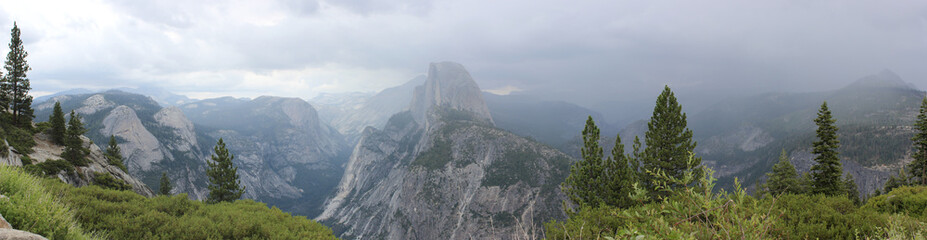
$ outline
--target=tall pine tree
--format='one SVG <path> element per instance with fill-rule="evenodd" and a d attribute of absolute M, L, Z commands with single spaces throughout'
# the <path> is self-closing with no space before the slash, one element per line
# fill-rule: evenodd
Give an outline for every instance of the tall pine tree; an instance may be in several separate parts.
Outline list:
<path fill-rule="evenodd" d="M 162 172 L 162 175 L 160 179 L 159 192 L 160 195 L 171 195 L 170 191 L 171 192 L 173 188 L 171 184 L 170 179 L 167 177 L 166 172 Z"/>
<path fill-rule="evenodd" d="M 60 102 L 56 102 L 53 109 L 53 113 L 49 117 L 49 121 L 51 126 L 49 130 L 52 138 L 54 142 L 60 145 L 66 144 L 65 143 L 66 123 L 64 115 L 61 107 Z"/>
<path fill-rule="evenodd" d="M 86 130 L 80 120 L 80 116 L 73 111 L 70 114 L 70 119 L 68 122 L 68 127 L 64 139 L 65 147 L 61 157 L 68 161 L 75 166 L 85 166 L 89 161 L 85 158 L 89 151 L 83 147 L 83 142 L 80 137 L 86 132 Z"/>
<path fill-rule="evenodd" d="M 9 45 L 10 51 L 7 56 L 4 67 L 7 73 L 0 86 L 0 90 L 5 96 L 3 100 L 5 100 L 4 108 L 11 110 L 13 116 L 12 120 L 15 125 L 21 127 L 31 127 L 31 122 L 34 117 L 32 107 L 32 97 L 27 94 L 31 89 L 27 73 L 31 69 L 26 60 L 28 53 L 24 50 L 23 43 L 20 37 L 20 30 L 14 21 L 14 26 L 11 32 L 11 40 Z"/>
<path fill-rule="evenodd" d="M 615 145 L 611 152 L 611 156 L 608 158 L 606 176 L 603 183 L 607 188 L 603 194 L 605 196 L 604 203 L 607 205 L 625 208 L 633 206 L 636 202 L 632 200 L 629 194 L 633 191 L 633 185 L 636 181 L 636 171 L 629 162 L 630 156 L 625 155 L 624 150 L 624 146 L 621 142 L 620 135 L 617 135 Z"/>
<path fill-rule="evenodd" d="M 229 202 L 239 199 L 244 192 L 245 187 L 241 185 L 237 171 L 239 169 L 233 164 L 234 155 L 230 154 L 222 138 L 220 138 L 214 148 L 215 154 L 211 156 L 211 161 L 207 161 L 208 167 L 206 173 L 209 179 L 208 189 L 210 191 L 206 201 L 210 203 Z"/>
<path fill-rule="evenodd" d="M 605 176 L 605 165 L 603 159 L 603 150 L 598 144 L 600 132 L 591 116 L 589 116 L 586 122 L 582 135 L 584 145 L 581 150 L 582 159 L 571 166 L 570 174 L 563 184 L 563 190 L 573 203 L 582 206 L 596 206 L 604 202 L 600 192 L 603 187 L 600 183 Z"/>
<path fill-rule="evenodd" d="M 831 111 L 829 110 L 826 101 L 822 104 L 817 117 L 814 121 L 818 127 L 816 131 L 818 140 L 813 143 L 813 149 L 812 153 L 818 155 L 815 157 L 816 165 L 811 167 L 812 177 L 812 193 L 819 194 L 836 195 L 845 193 L 845 183 L 840 179 L 843 173 L 837 150 L 839 147 L 839 141 L 837 137 L 837 133 L 838 129 L 835 125 L 835 121 L 832 117 Z"/>
<path fill-rule="evenodd" d="M 128 172 L 123 160 L 119 146 L 117 144 L 115 136 L 112 134 L 105 154 L 109 164 L 116 166 L 123 170 L 123 171 Z"/>
<path fill-rule="evenodd" d="M 914 160 L 908 165 L 913 183 L 923 185 L 927 185 L 927 96 L 922 101 L 922 103 L 914 125 L 915 135 L 912 137 L 914 152 L 912 156 Z"/>
<path fill-rule="evenodd" d="M 691 130 L 687 128 L 686 114 L 682 112 L 682 108 L 670 88 L 666 85 L 663 92 L 658 96 L 652 117 L 648 123 L 648 129 L 645 134 L 645 147 L 641 155 L 642 171 L 649 171 L 654 173 L 661 171 L 667 175 L 681 180 L 687 171 L 694 171 L 696 177 L 693 181 L 699 179 L 702 174 L 698 167 L 701 163 L 701 158 L 695 157 L 689 162 L 690 155 L 694 150 L 697 144 L 692 138 L 693 134 Z M 655 179 L 651 174 L 642 174 L 642 183 L 647 186 L 651 193 L 660 196 L 666 195 L 666 193 L 657 193 Z M 682 186 L 671 185 L 670 188 L 677 188 Z"/>

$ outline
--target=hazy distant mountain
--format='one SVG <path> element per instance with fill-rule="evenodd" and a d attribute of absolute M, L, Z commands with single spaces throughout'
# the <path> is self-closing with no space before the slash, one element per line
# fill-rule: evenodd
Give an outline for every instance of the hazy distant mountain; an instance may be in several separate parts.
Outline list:
<path fill-rule="evenodd" d="M 253 100 L 229 98 L 208 99 L 183 105 L 181 109 L 197 126 L 200 134 L 210 139 L 223 138 L 238 164 L 242 182 L 249 188 L 244 197 L 257 199 L 301 215 L 317 215 L 325 196 L 331 192 L 341 177 L 343 164 L 349 150 L 342 137 L 339 133 L 319 119 L 318 114 L 310 104 L 300 99 L 262 96 Z"/>
<path fill-rule="evenodd" d="M 424 76 L 419 76 L 402 85 L 386 89 L 376 94 L 372 95 L 361 93 L 337 94 L 322 94 L 309 101 L 315 106 L 320 106 L 319 114 L 348 139 L 353 144 L 366 127 L 382 128 L 390 117 L 394 114 L 407 110 L 412 97 L 412 92 L 416 86 L 421 85 L 425 80 Z"/>
<path fill-rule="evenodd" d="M 186 96 L 173 93 L 162 88 L 154 87 L 144 87 L 142 88 L 119 88 L 118 90 L 124 91 L 126 92 L 135 93 L 151 97 L 151 98 L 157 102 L 162 106 L 175 106 L 180 105 L 191 102 L 196 100 L 191 99 Z"/>
<path fill-rule="evenodd" d="M 275 205 L 287 211 L 303 215 L 316 215 L 324 198 L 334 187 L 342 173 L 341 166 L 347 154 L 343 139 L 339 134 L 319 120 L 313 108 L 305 101 L 289 98 L 264 97 L 253 100 L 229 98 L 211 99 L 183 105 L 183 111 L 177 106 L 163 108 L 150 97 L 116 90 L 103 93 L 59 96 L 35 106 L 37 121 L 46 120 L 55 101 L 60 101 L 65 111 L 73 110 L 80 113 L 88 130 L 87 136 L 97 143 L 107 143 L 110 135 L 116 136 L 131 174 L 156 189 L 162 172 L 166 172 L 173 182 L 175 193 L 187 193 L 194 199 L 204 199 L 207 193 L 205 172 L 206 163 L 218 138 L 224 138 L 239 168 L 242 184 L 247 188 L 244 196 Z"/>
<path fill-rule="evenodd" d="M 716 169 L 724 182 L 730 182 L 734 176 L 740 178 L 741 182 L 752 183 L 764 177 L 764 175 L 778 159 L 778 153 L 783 149 L 791 153 L 791 160 L 800 171 L 807 171 L 813 163 L 813 157 L 810 153 L 811 142 L 815 140 L 813 119 L 823 101 L 827 101 L 840 129 L 838 133 L 841 142 L 840 155 L 846 172 L 854 175 L 862 193 L 869 193 L 882 186 L 886 179 L 909 160 L 913 122 L 925 93 L 915 89 L 889 70 L 865 77 L 848 86 L 834 91 L 813 93 L 773 93 L 724 101 L 697 114 L 690 115 L 689 122 L 699 144 L 696 150 L 706 164 Z"/>
<path fill-rule="evenodd" d="M 529 96 L 511 95 L 502 96 L 484 92 L 483 96 L 497 126 L 522 136 L 529 136 L 539 141 L 559 148 L 580 135 L 583 129 L 588 116 L 592 116 L 596 122 L 597 126 L 603 131 L 603 135 L 610 135 L 617 132 L 617 128 L 611 127 L 601 114 L 592 110 L 570 103 L 562 101 L 547 101 L 537 100 Z"/>
<path fill-rule="evenodd" d="M 80 88 L 76 89 L 72 89 L 52 94 L 43 96 L 37 97 L 33 99 L 33 103 L 42 103 L 54 97 L 64 95 L 73 95 L 82 94 L 95 93 L 96 91 L 89 90 L 87 89 Z"/>
<path fill-rule="evenodd" d="M 493 120 L 478 87 L 459 63 L 432 63 L 425 85 L 416 88 L 410 110 L 392 116 L 383 129 L 367 128 L 354 149 L 335 195 L 327 201 L 324 212 L 317 218 L 327 223 L 345 239 L 514 239 L 543 235 L 543 222 L 565 217 L 561 207 L 564 197 L 558 188 L 568 173 L 570 157 L 552 148 L 494 127 Z"/>

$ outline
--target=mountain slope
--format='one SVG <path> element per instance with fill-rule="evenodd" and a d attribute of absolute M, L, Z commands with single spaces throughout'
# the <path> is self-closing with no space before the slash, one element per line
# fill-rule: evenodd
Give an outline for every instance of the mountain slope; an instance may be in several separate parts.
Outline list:
<path fill-rule="evenodd" d="M 367 128 L 354 150 L 334 196 L 327 201 L 323 212 L 317 219 L 330 224 L 344 238 L 371 239 L 490 239 L 538 236 L 543 233 L 541 224 L 551 219 L 563 219 L 560 202 L 564 199 L 558 187 L 568 172 L 570 158 L 557 150 L 494 127 L 491 118 L 478 88 L 461 64 L 446 63 L 432 63 L 426 84 L 416 89 L 412 102 L 412 110 L 393 115 L 383 129 Z"/>
<path fill-rule="evenodd" d="M 330 193 L 341 177 L 343 160 L 347 158 L 347 148 L 341 135 L 332 128 L 322 122 L 314 108 L 308 103 L 300 99 L 292 98 L 269 97 L 265 96 L 249 101 L 227 98 L 205 100 L 181 106 L 181 108 L 197 126 L 199 134 L 210 141 L 214 145 L 216 139 L 223 138 L 231 152 L 235 156 L 242 182 L 249 188 L 244 197 L 258 199 L 295 213 L 310 215 L 317 214 L 326 194 Z"/>
<path fill-rule="evenodd" d="M 791 160 L 800 171 L 807 171 L 813 163 L 813 156 L 810 152 L 811 144 L 815 139 L 813 120 L 822 102 L 827 101 L 839 128 L 838 135 L 841 142 L 840 155 L 846 173 L 854 175 L 862 193 L 867 194 L 882 186 L 888 177 L 909 161 L 913 121 L 925 93 L 913 88 L 889 70 L 865 77 L 846 87 L 831 92 L 789 94 L 785 93 L 767 94 L 722 102 L 690 117 L 690 127 L 694 132 L 699 145 L 696 151 L 704 160 L 705 164 L 717 170 L 722 182 L 731 183 L 734 177 L 740 178 L 741 182 L 751 183 L 761 179 L 777 160 L 779 152 L 784 149 L 791 154 Z"/>

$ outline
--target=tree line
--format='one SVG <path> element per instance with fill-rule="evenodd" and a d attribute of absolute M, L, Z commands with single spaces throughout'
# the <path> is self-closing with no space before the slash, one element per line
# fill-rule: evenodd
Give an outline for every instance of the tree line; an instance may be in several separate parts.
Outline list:
<path fill-rule="evenodd" d="M 600 132 L 591 116 L 588 117 L 582 134 L 583 144 L 581 151 L 581 159 L 571 166 L 570 173 L 561 188 L 571 203 L 581 208 L 605 206 L 628 208 L 664 199 L 672 195 L 674 190 L 690 187 L 708 188 L 710 186 L 700 186 L 697 180 L 704 177 L 704 169 L 701 165 L 701 158 L 696 156 L 693 151 L 697 145 L 691 130 L 687 126 L 686 115 L 670 88 L 666 86 L 658 97 L 644 136 L 644 146 L 638 137 L 634 137 L 631 153 L 625 154 L 620 135 L 615 137 L 616 141 L 610 157 L 605 157 L 599 144 Z M 800 177 L 789 161 L 787 153 L 783 150 L 780 160 L 769 174 L 769 180 L 758 189 L 761 194 L 802 193 L 821 194 L 830 196 L 845 195 L 858 203 L 859 194 L 854 180 L 851 175 L 844 176 L 839 158 L 836 122 L 825 101 L 821 106 L 815 119 L 817 140 L 812 143 L 812 150 L 816 163 L 809 172 Z M 924 129 L 925 134 L 918 134 L 922 146 L 915 158 L 927 161 L 927 110 L 923 106 L 917 123 Z M 916 171 L 924 172 L 927 165 L 915 159 Z M 915 179 L 925 179 L 923 174 Z"/>

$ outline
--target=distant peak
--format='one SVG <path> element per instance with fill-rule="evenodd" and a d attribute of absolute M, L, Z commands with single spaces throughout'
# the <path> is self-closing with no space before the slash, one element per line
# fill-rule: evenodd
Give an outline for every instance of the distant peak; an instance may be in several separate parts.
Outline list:
<path fill-rule="evenodd" d="M 427 126 L 426 116 L 428 112 L 438 108 L 468 112 L 474 115 L 478 119 L 485 120 L 492 124 L 492 118 L 482 96 L 481 90 L 463 65 L 453 62 L 438 62 L 430 64 L 425 84 L 416 88 L 411 106 L 416 120 L 424 120 Z"/>
<path fill-rule="evenodd" d="M 917 89 L 910 83 L 906 82 L 899 76 L 891 70 L 885 69 L 876 74 L 870 75 L 862 78 L 849 85 L 847 88 L 851 88 L 858 89 L 862 88 L 866 89 L 879 88 L 906 89 Z"/>

